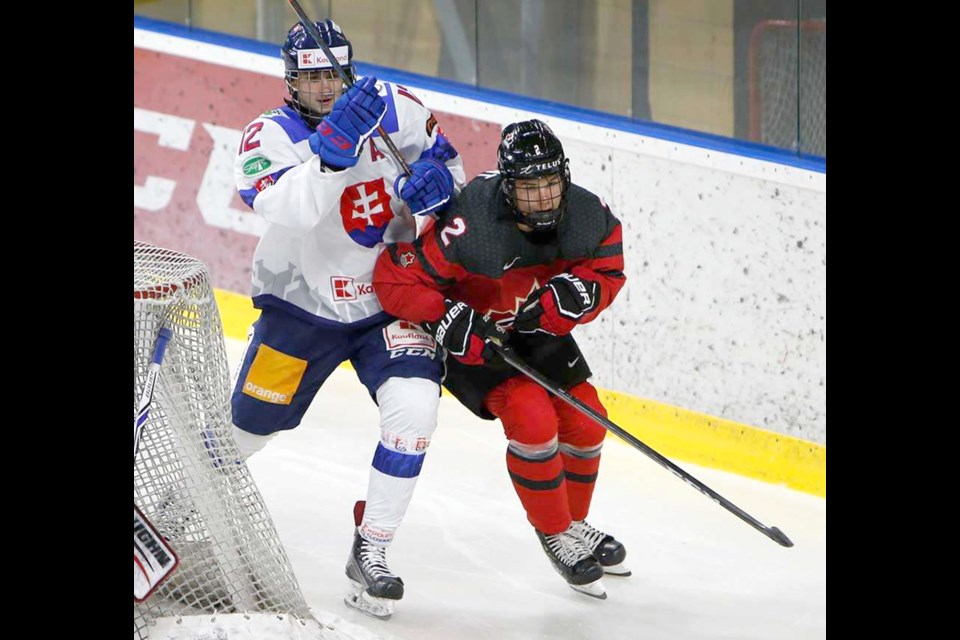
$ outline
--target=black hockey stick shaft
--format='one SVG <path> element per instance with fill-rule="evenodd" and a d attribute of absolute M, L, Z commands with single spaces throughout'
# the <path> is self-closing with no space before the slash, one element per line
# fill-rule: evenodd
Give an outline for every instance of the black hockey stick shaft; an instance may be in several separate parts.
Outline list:
<path fill-rule="evenodd" d="M 688 484 L 768 537 L 784 547 L 792 547 L 793 543 L 779 528 L 766 526 L 748 514 L 635 437 L 570 394 L 557 386 L 544 376 L 523 362 L 510 349 L 492 342 L 487 343 L 509 364 L 550 392 L 600 424 L 636 448 Z"/>
<path fill-rule="evenodd" d="M 332 54 L 327 44 L 320 34 L 313 21 L 309 18 L 300 4 L 297 0 L 287 0 L 296 13 L 300 22 L 309 34 L 319 45 L 347 89 L 354 84 L 347 75 L 338 61 Z M 386 144 L 393 158 L 399 163 L 408 178 L 411 174 L 411 170 L 385 129 L 382 125 L 378 125 L 376 129 L 382 139 Z"/>

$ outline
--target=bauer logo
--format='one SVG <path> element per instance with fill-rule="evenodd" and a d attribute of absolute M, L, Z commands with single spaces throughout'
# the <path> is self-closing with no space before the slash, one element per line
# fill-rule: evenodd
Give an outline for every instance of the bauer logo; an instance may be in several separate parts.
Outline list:
<path fill-rule="evenodd" d="M 243 173 L 248 176 L 253 176 L 263 172 L 271 167 L 271 162 L 265 158 L 260 156 L 256 156 L 247 160 L 243 164 Z"/>
<path fill-rule="evenodd" d="M 353 278 L 344 276 L 331 276 L 331 287 L 334 301 L 351 301 L 370 296 L 374 293 L 372 283 L 355 283 Z"/>
<path fill-rule="evenodd" d="M 307 366 L 307 361 L 278 351 L 264 344 L 260 344 L 244 381 L 243 393 L 259 400 L 272 404 L 289 405 L 301 382 Z"/>

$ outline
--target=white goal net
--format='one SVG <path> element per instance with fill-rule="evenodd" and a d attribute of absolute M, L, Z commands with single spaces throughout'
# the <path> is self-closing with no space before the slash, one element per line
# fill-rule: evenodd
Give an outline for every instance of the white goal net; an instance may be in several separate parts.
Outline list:
<path fill-rule="evenodd" d="M 220 317 L 207 271 L 202 263 L 188 255 L 134 241 L 134 416 L 162 318 L 166 315 L 174 333 L 165 354 L 134 466 L 134 501 L 180 557 L 180 567 L 141 604 L 134 604 L 134 639 L 194 637 L 198 623 L 238 629 L 230 638 L 340 638 L 344 636 L 318 623 L 308 609 L 267 510 L 245 464 L 237 462 L 239 455 L 231 434 L 230 379 Z"/>

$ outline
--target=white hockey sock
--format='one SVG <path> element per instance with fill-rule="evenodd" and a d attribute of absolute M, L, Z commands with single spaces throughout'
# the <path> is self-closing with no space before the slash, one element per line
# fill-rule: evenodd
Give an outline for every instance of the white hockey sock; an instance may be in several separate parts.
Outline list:
<path fill-rule="evenodd" d="M 386 546 L 392 542 L 395 532 L 401 523 L 412 497 L 418 478 L 399 478 L 380 472 L 375 468 L 371 468 L 366 505 L 363 520 L 359 528 L 360 535 L 367 540 L 376 544 Z"/>
<path fill-rule="evenodd" d="M 262 435 L 255 434 L 245 431 L 233 424 L 233 436 L 241 455 L 241 459 L 245 460 L 255 453 L 261 450 L 277 433 Z"/>
<path fill-rule="evenodd" d="M 388 379 L 376 392 L 381 416 L 381 441 L 376 450 L 370 474 L 364 516 L 360 528 L 361 537 L 377 544 L 389 545 L 405 514 L 412 497 L 430 439 L 435 429 L 440 395 L 438 384 L 425 379 L 392 377 Z"/>

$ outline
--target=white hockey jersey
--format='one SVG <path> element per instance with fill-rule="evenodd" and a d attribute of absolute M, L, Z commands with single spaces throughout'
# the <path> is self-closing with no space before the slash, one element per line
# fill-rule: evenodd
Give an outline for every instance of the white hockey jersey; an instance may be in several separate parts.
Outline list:
<path fill-rule="evenodd" d="M 412 215 L 392 186 L 402 170 L 377 132 L 363 146 L 356 166 L 337 172 L 322 169 L 319 157 L 310 151 L 308 137 L 314 132 L 289 105 L 260 115 L 244 129 L 235 166 L 235 182 L 243 200 L 270 223 L 255 250 L 251 291 L 255 306 L 278 305 L 301 315 L 292 305 L 324 321 L 352 324 L 383 312 L 373 291 L 372 278 L 375 262 L 386 242 L 411 241 L 427 228 L 433 217 Z M 424 152 L 445 163 L 452 173 L 457 193 L 464 186 L 465 176 L 461 156 L 440 134 L 436 119 L 410 91 L 399 85 L 383 82 L 376 85 L 388 108 L 381 124 L 408 164 L 418 160 Z"/>

